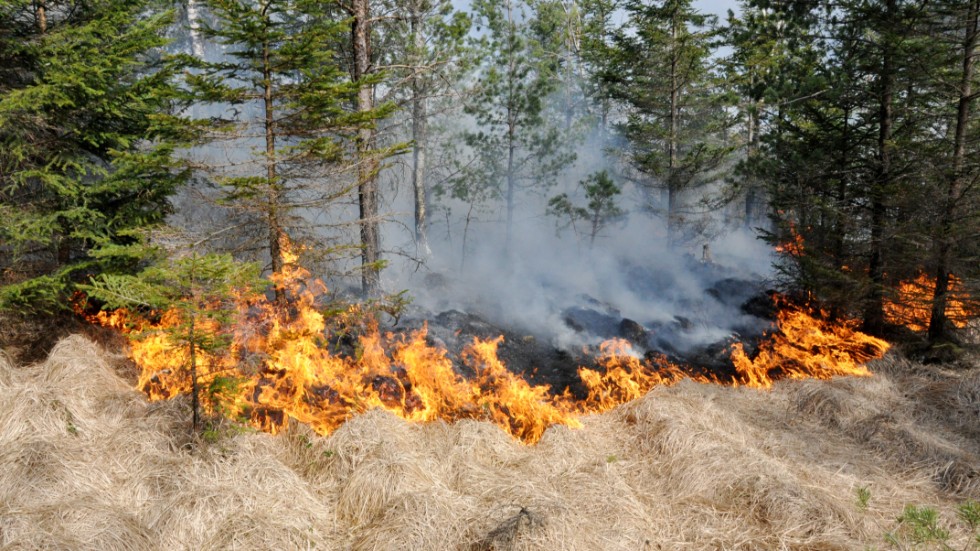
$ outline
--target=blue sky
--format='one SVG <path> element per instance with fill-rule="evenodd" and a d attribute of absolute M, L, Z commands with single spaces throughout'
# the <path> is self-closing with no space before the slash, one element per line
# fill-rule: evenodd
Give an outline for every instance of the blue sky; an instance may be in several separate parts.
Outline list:
<path fill-rule="evenodd" d="M 730 9 L 738 13 L 738 6 L 736 0 L 695 0 L 694 5 L 702 11 L 717 14 L 721 20 L 726 16 L 728 10 Z"/>

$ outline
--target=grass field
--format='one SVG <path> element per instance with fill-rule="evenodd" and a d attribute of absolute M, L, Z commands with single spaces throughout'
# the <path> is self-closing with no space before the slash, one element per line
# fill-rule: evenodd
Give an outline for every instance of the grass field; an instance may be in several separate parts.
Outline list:
<path fill-rule="evenodd" d="M 45 362 L 22 367 L 0 357 L 0 549 L 127 549 L 498 549 L 911 549 L 922 536 L 909 521 L 897 522 L 907 504 L 934 507 L 940 515 L 936 528 L 950 531 L 949 546 L 959 550 L 970 544 L 971 528 L 956 516 L 956 506 L 980 494 L 980 368 L 954 370 L 916 364 L 893 353 L 871 365 L 874 377 L 780 382 L 771 392 L 684 382 L 655 390 L 644 398 L 583 420 L 584 429 L 551 428 L 537 446 L 522 445 L 491 424 L 473 421 L 412 425 L 376 410 L 354 418 L 329 437 L 318 437 L 301 425 L 277 436 L 225 428 L 205 438 L 189 433 L 189 405 L 184 401 L 150 403 L 136 390 L 125 357 L 77 336 L 60 341 Z M 863 508 L 857 495 L 865 490 L 871 495 Z"/>

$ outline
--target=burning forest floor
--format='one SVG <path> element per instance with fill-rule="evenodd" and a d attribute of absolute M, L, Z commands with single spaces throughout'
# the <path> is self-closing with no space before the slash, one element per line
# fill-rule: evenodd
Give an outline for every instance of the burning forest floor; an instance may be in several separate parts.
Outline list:
<path fill-rule="evenodd" d="M 134 388 L 132 365 L 124 355 L 76 335 L 59 342 L 46 361 L 22 367 L 0 358 L 0 547 L 6 549 L 473 549 L 840 549 L 887 548 L 887 532 L 905 549 L 914 527 L 896 521 L 908 504 L 935 507 L 955 549 L 964 548 L 971 536 L 955 507 L 980 493 L 980 365 L 955 370 L 917 364 L 893 352 L 869 364 L 873 376 L 777 381 L 770 390 L 728 387 L 685 380 L 652 389 L 646 396 L 605 412 L 580 417 L 581 427 L 551 426 L 536 445 L 526 445 L 487 421 L 411 423 L 377 408 L 355 416 L 327 437 L 295 423 L 277 435 L 225 427 L 205 435 L 208 441 L 190 435 L 188 399 L 150 402 Z M 863 508 L 858 501 L 863 488 L 870 497 Z"/>

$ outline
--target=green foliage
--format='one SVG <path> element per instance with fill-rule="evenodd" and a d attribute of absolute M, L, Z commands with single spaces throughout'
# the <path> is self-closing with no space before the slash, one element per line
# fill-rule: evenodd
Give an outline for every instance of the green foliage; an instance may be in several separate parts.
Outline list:
<path fill-rule="evenodd" d="M 870 490 L 866 487 L 859 487 L 855 489 L 856 493 L 858 506 L 862 511 L 866 511 L 868 508 L 871 496 Z"/>
<path fill-rule="evenodd" d="M 321 3 L 308 0 L 272 0 L 258 3 L 245 0 L 207 0 L 207 17 L 198 22 L 202 35 L 224 48 L 222 59 L 212 62 L 196 61 L 196 71 L 186 75 L 186 81 L 199 107 L 222 115 L 222 124 L 212 136 L 213 141 L 226 141 L 231 147 L 251 152 L 246 158 L 237 158 L 230 166 L 208 169 L 222 188 L 220 203 L 265 228 L 243 247 L 267 251 L 275 271 L 285 263 L 283 251 L 289 242 L 313 241 L 317 250 L 326 249 L 309 222 L 298 211 L 325 208 L 348 193 L 358 184 L 347 177 L 328 177 L 354 164 L 350 147 L 361 129 L 372 128 L 396 108 L 391 102 L 364 113 L 351 110 L 359 87 L 378 84 L 382 75 L 370 75 L 366 81 L 353 82 L 342 61 L 344 44 L 350 32 L 350 20 L 336 16 Z M 384 157 L 403 151 L 404 143 L 373 149 L 370 154 Z"/>
<path fill-rule="evenodd" d="M 589 233 L 590 245 L 594 244 L 596 238 L 602 228 L 612 222 L 623 218 L 626 212 L 615 204 L 615 198 L 621 191 L 614 183 L 607 171 L 600 171 L 590 175 L 579 183 L 588 202 L 586 207 L 581 207 L 574 205 L 568 195 L 564 193 L 554 197 L 548 202 L 548 213 L 558 218 L 559 228 L 571 226 L 575 230 L 575 221 L 586 221 L 589 225 L 590 229 Z"/>
<path fill-rule="evenodd" d="M 938 511 L 934 508 L 909 504 L 904 509 L 902 515 L 897 518 L 898 526 L 895 531 L 887 533 L 885 537 L 886 541 L 896 546 L 903 547 L 905 543 L 918 547 L 925 544 L 937 544 L 947 547 L 945 543 L 950 537 L 949 531 L 939 526 L 939 518 Z"/>
<path fill-rule="evenodd" d="M 125 273 L 137 267 L 130 264 L 107 264 L 92 257 L 91 252 L 101 247 L 132 242 L 127 232 L 161 222 L 170 209 L 167 200 L 186 175 L 173 156 L 174 149 L 194 137 L 194 129 L 169 113 L 180 106 L 180 94 L 172 82 L 179 65 L 162 53 L 165 30 L 173 18 L 156 3 L 142 0 L 104 0 L 80 3 L 50 0 L 42 4 L 20 0 L 6 0 L 0 4 L 0 138 L 0 262 L 0 308 L 26 313 L 66 309 L 75 286 L 94 272 Z M 42 27 L 41 6 L 46 24 Z"/>
<path fill-rule="evenodd" d="M 764 0 L 748 0 L 737 18 L 731 17 L 728 35 L 734 50 L 726 61 L 729 77 L 739 97 L 741 117 L 754 133 L 734 182 L 748 195 L 766 190 L 773 224 L 766 239 L 775 245 L 803 237 L 802 254 L 785 254 L 779 265 L 789 285 L 809 292 L 839 312 L 864 312 L 867 330 L 881 331 L 880 313 L 899 281 L 911 279 L 921 272 L 936 274 L 939 244 L 959 251 L 942 268 L 970 281 L 977 267 L 975 239 L 960 239 L 968 233 L 975 237 L 977 219 L 964 213 L 977 211 L 976 187 L 949 198 L 950 175 L 956 159 L 953 141 L 964 52 L 963 33 L 969 34 L 969 1 L 931 3 L 909 0 L 874 2 L 804 3 L 775 4 Z M 963 169 L 973 181 L 978 169 L 976 145 L 967 140 Z M 957 222 L 940 229 L 944 205 L 956 202 Z"/>
<path fill-rule="evenodd" d="M 627 21 L 614 35 L 607 66 L 603 73 L 609 93 L 624 105 L 626 118 L 617 128 L 626 141 L 625 157 L 645 177 L 644 186 L 663 190 L 663 197 L 650 196 L 651 206 L 664 213 L 671 242 L 679 240 L 684 222 L 685 192 L 719 178 L 718 172 L 732 149 L 725 137 L 732 123 L 727 104 L 728 96 L 720 89 L 718 80 L 711 70 L 712 43 L 717 35 L 714 18 L 696 11 L 690 0 L 670 0 L 659 4 L 633 0 L 624 3 Z"/>
<path fill-rule="evenodd" d="M 471 101 L 466 104 L 465 111 L 475 119 L 478 130 L 464 131 L 462 138 L 469 151 L 458 159 L 458 174 L 447 185 L 437 188 L 437 193 L 449 193 L 452 197 L 474 203 L 503 197 L 506 205 L 508 236 L 512 227 L 517 193 L 530 188 L 541 190 L 553 185 L 559 170 L 575 157 L 566 149 L 560 129 L 545 117 L 545 101 L 556 89 L 557 83 L 554 77 L 554 61 L 534 54 L 541 45 L 530 31 L 531 7 L 520 0 L 476 0 L 473 5 L 478 36 L 473 45 L 477 55 L 485 61 L 477 69 L 477 78 Z"/>
<path fill-rule="evenodd" d="M 117 257 L 141 257 L 149 265 L 138 274 L 97 274 L 90 283 L 81 287 L 89 296 L 102 302 L 105 308 L 133 308 L 176 312 L 176 322 L 162 329 L 177 347 L 187 350 L 188 363 L 180 368 L 191 382 L 193 405 L 193 426 L 199 428 L 200 383 L 197 360 L 198 350 L 214 354 L 226 349 L 229 343 L 228 333 L 225 327 L 237 311 L 236 293 L 261 289 L 265 282 L 259 278 L 259 265 L 239 262 L 226 254 L 209 254 L 166 252 L 158 248 L 139 243 L 125 247 L 117 247 L 105 254 Z M 228 413 L 224 406 L 235 396 L 241 381 L 233 377 L 220 375 L 210 380 L 204 390 L 211 406 L 220 413 Z"/>

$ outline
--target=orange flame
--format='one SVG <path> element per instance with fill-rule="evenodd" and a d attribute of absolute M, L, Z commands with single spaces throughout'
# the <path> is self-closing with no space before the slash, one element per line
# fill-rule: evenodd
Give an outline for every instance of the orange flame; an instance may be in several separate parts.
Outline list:
<path fill-rule="evenodd" d="M 855 329 L 858 322 L 851 320 L 836 322 L 828 321 L 826 312 L 817 311 L 815 316 L 801 308 L 783 307 L 777 313 L 779 331 L 770 335 L 760 346 L 757 355 L 751 359 L 746 355 L 742 343 L 734 343 L 731 357 L 738 375 L 736 384 L 760 388 L 770 388 L 775 380 L 781 378 L 803 379 L 808 378 L 827 379 L 839 375 L 870 376 L 869 372 L 863 363 L 882 356 L 891 347 L 886 341 L 861 333 Z"/>
<path fill-rule="evenodd" d="M 234 318 L 223 323 L 201 317 L 196 330 L 228 339 L 226 347 L 195 351 L 195 367 L 202 405 L 206 410 L 234 417 L 274 434 L 292 419 L 310 425 L 317 433 L 328 434 L 354 414 L 379 407 L 411 421 L 475 419 L 490 420 L 524 442 L 535 443 L 552 424 L 580 427 L 580 415 L 603 411 L 640 397 L 658 385 L 669 385 L 685 376 L 700 381 L 769 388 L 775 379 L 869 374 L 861 363 L 885 353 L 889 345 L 855 331 L 851 323 L 833 325 L 789 304 L 780 305 L 778 329 L 760 345 L 757 357 L 750 359 L 738 343 L 731 354 L 737 377 L 694 374 L 696 370 L 672 364 L 664 358 L 637 358 L 627 341 L 615 339 L 601 344 L 597 361 L 599 369 L 578 369 L 586 394 L 578 400 L 567 390 L 560 394 L 545 385 L 535 385 L 508 370 L 496 355 L 503 338 L 476 340 L 462 351 L 460 370 L 473 375 L 462 376 L 444 350 L 428 344 L 426 328 L 406 335 L 383 335 L 372 322 L 359 339 L 355 358 L 331 353 L 326 320 L 316 306 L 316 297 L 326 289 L 297 264 L 292 256 L 283 271 L 272 279 L 290 294 L 290 305 L 284 309 L 262 295 L 243 293 L 236 299 Z M 90 315 L 91 321 L 119 329 L 130 336 L 131 356 L 140 369 L 138 387 L 153 400 L 168 399 L 192 391 L 188 345 L 171 335 L 180 322 L 177 311 L 164 312 L 153 319 L 123 310 Z"/>
<path fill-rule="evenodd" d="M 904 326 L 914 331 L 927 331 L 930 322 L 933 296 L 935 291 L 935 279 L 922 271 L 915 279 L 900 282 L 896 289 L 896 296 L 885 303 L 886 320 L 890 323 Z M 947 319 L 957 327 L 964 328 L 975 315 L 968 306 L 969 298 L 963 288 L 962 280 L 951 273 L 949 283 L 949 288 L 946 311 Z"/>
<path fill-rule="evenodd" d="M 804 255 L 804 238 L 797 230 L 795 225 L 793 222 L 789 222 L 789 230 L 790 236 L 788 240 L 775 246 L 775 250 L 780 253 L 799 258 Z"/>

